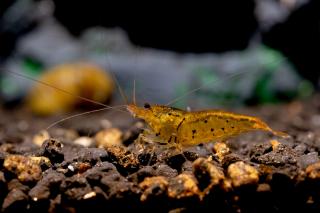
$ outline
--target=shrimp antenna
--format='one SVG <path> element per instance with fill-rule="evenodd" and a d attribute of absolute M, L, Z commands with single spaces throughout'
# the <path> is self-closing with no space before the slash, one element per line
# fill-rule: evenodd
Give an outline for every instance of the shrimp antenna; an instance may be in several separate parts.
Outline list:
<path fill-rule="evenodd" d="M 125 102 L 127 104 L 129 104 L 128 98 L 124 92 L 117 79 L 114 73 L 112 72 L 110 72 L 116 84 L 118 90 L 122 98 Z M 108 65 L 108 68 L 109 66 L 111 70 L 111 65 L 108 55 L 106 55 L 106 61 Z"/>
<path fill-rule="evenodd" d="M 116 84 L 121 96 L 127 105 L 128 104 L 129 104 L 128 98 L 124 92 L 117 79 L 114 73 L 112 73 L 113 78 Z"/>
<path fill-rule="evenodd" d="M 81 116 L 97 112 L 102 111 L 109 109 L 114 109 L 114 107 L 105 107 L 103 108 L 97 109 L 90 111 L 89 111 L 82 113 L 77 114 L 64 118 L 53 123 L 46 128 L 46 130 L 48 130 L 53 127 L 57 125 L 58 124 L 70 119 Z M 121 112 L 128 113 L 127 111 L 122 111 L 124 110 L 116 109 Z M 123 107 L 127 105 L 122 105 L 120 106 L 116 106 L 119 107 Z"/>
<path fill-rule="evenodd" d="M 134 78 L 133 85 L 133 104 L 136 105 L 136 81 Z"/>
<path fill-rule="evenodd" d="M 4 71 L 9 73 L 25 79 L 32 80 L 30 81 L 36 82 L 43 85 L 57 90 L 66 94 L 77 98 L 94 104 L 106 107 L 111 107 L 107 105 L 97 101 L 95 101 L 91 99 L 83 97 L 79 95 L 74 94 L 63 89 L 57 87 L 53 85 L 52 85 L 40 80 L 38 80 L 29 76 L 19 73 L 12 71 L 6 70 Z"/>

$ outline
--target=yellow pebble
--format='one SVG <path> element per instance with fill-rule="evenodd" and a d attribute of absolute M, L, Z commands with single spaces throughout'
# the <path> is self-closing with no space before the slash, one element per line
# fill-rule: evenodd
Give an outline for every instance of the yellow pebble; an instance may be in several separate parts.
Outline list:
<path fill-rule="evenodd" d="M 49 115 L 61 112 L 70 111 L 83 102 L 78 97 L 80 96 L 98 102 L 106 102 L 111 96 L 114 86 L 114 82 L 108 73 L 99 67 L 93 64 L 81 62 L 76 63 L 64 64 L 52 68 L 45 72 L 38 80 L 45 84 L 38 84 L 37 82 L 30 91 L 27 97 L 27 104 L 34 113 L 41 115 Z M 67 91 L 69 94 L 64 93 L 61 90 Z M 46 84 L 51 86 L 43 85 Z"/>

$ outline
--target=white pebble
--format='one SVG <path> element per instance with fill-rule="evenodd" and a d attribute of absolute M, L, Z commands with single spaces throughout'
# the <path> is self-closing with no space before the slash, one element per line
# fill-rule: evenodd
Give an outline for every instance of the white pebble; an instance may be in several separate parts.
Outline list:
<path fill-rule="evenodd" d="M 83 199 L 88 199 L 96 196 L 96 194 L 93 190 L 92 192 L 90 192 L 84 195 Z"/>
<path fill-rule="evenodd" d="M 75 144 L 80 145 L 86 147 L 88 147 L 92 145 L 94 141 L 93 139 L 89 137 L 83 136 L 84 137 L 80 137 L 75 140 L 74 141 Z"/>
<path fill-rule="evenodd" d="M 75 169 L 74 168 L 72 165 L 68 165 L 68 169 L 73 172 L 74 172 Z"/>

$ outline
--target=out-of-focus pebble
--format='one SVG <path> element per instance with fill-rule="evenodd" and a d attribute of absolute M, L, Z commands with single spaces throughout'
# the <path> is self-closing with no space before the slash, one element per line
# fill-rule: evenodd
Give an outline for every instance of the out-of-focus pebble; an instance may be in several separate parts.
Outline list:
<path fill-rule="evenodd" d="M 139 186 L 143 191 L 142 196 L 141 194 L 140 200 L 143 202 L 150 199 L 152 197 L 157 197 L 161 196 L 166 195 L 167 191 L 168 184 L 169 184 L 166 178 L 162 176 L 158 176 L 156 177 L 148 177 L 144 179 L 144 181 L 139 184 Z"/>
<path fill-rule="evenodd" d="M 40 81 L 52 86 L 52 87 L 41 85 L 43 84 L 34 84 L 27 97 L 27 103 L 29 107 L 34 113 L 42 115 L 49 115 L 61 112 L 69 111 L 79 105 L 79 96 L 98 102 L 106 102 L 111 96 L 114 87 L 114 83 L 111 76 L 105 71 L 103 69 L 92 63 L 79 62 L 77 63 L 63 64 L 52 68 L 45 72 L 39 79 Z M 66 94 L 60 90 L 66 91 L 73 95 Z M 81 102 L 81 104 L 87 104 L 90 102 Z"/>
<path fill-rule="evenodd" d="M 174 169 L 165 164 L 161 164 L 157 167 L 156 172 L 156 174 L 159 176 L 163 176 L 171 178 L 176 177 L 178 174 L 177 170 Z"/>
<path fill-rule="evenodd" d="M 14 173 L 21 182 L 32 182 L 40 180 L 42 176 L 41 164 L 43 163 L 50 164 L 50 162 L 48 158 L 44 157 L 28 157 L 20 155 L 8 155 L 5 159 L 3 164 L 6 169 L 11 172 Z"/>
<path fill-rule="evenodd" d="M 205 181 L 203 180 L 210 180 L 209 182 L 207 181 L 206 186 L 203 187 L 206 189 L 209 187 L 211 188 L 213 186 L 220 184 L 225 178 L 224 174 L 222 170 L 218 168 L 214 165 L 208 160 L 204 158 L 198 158 L 193 164 L 193 171 L 200 185 Z"/>
<path fill-rule="evenodd" d="M 234 163 L 229 166 L 227 171 L 228 175 L 230 178 L 233 186 L 235 187 L 239 187 L 245 185 L 253 185 L 258 183 L 259 179 L 259 174 L 257 170 L 253 167 L 241 161 Z"/>
<path fill-rule="evenodd" d="M 194 198 L 199 198 L 200 192 L 197 185 L 197 182 L 193 176 L 194 175 L 188 174 L 181 174 L 176 177 L 172 179 L 171 180 L 169 184 L 168 191 L 168 196 L 171 198 L 175 199 Z"/>
<path fill-rule="evenodd" d="M 313 152 L 300 156 L 298 161 L 302 168 L 306 168 L 306 167 L 315 163 L 319 162 L 319 160 L 318 153 L 316 152 Z"/>
<path fill-rule="evenodd" d="M 42 145 L 39 153 L 41 156 L 48 157 L 52 163 L 59 163 L 63 161 L 64 159 L 64 154 L 62 150 L 63 146 L 63 145 L 59 140 L 53 139 L 47 139 Z"/>
<path fill-rule="evenodd" d="M 55 128 L 51 131 L 52 138 L 53 137 L 60 140 L 68 140 L 72 141 L 79 137 L 78 132 L 72 129 Z"/>
<path fill-rule="evenodd" d="M 109 128 L 111 129 L 106 129 L 98 132 L 95 136 L 95 139 L 98 147 L 103 148 L 108 148 L 112 146 L 118 146 L 122 145 L 122 138 L 123 134 L 122 131 L 116 128 Z"/>
<path fill-rule="evenodd" d="M 84 136 L 83 136 L 81 137 L 80 137 L 74 140 L 74 143 L 78 145 L 84 146 L 85 147 L 89 147 L 93 145 L 94 144 L 94 140 L 92 138 Z"/>
<path fill-rule="evenodd" d="M 225 155 L 228 155 L 226 154 L 230 153 L 230 149 L 228 147 L 226 143 L 220 142 L 218 142 L 214 144 L 213 149 L 214 153 L 216 154 L 220 161 L 222 161 Z"/>
<path fill-rule="evenodd" d="M 83 198 L 84 199 L 88 199 L 92 198 L 96 196 L 96 192 L 92 191 L 93 192 L 90 192 L 84 195 Z"/>
<path fill-rule="evenodd" d="M 17 128 L 21 131 L 27 131 L 29 129 L 29 125 L 27 121 L 23 120 L 19 121 L 17 124 Z"/>
<path fill-rule="evenodd" d="M 107 129 L 112 128 L 112 124 L 111 121 L 110 121 L 106 119 L 102 119 L 100 122 L 100 124 L 103 129 Z"/>
<path fill-rule="evenodd" d="M 257 192 L 271 192 L 271 186 L 269 184 L 263 183 L 264 184 L 259 184 L 257 188 Z"/>
<path fill-rule="evenodd" d="M 129 174 L 138 171 L 139 167 L 139 161 L 137 157 L 134 153 L 132 153 L 122 146 L 114 146 L 106 149 L 108 156 L 109 161 L 116 162 L 119 172 L 125 174 Z"/>
<path fill-rule="evenodd" d="M 276 150 L 281 143 L 279 141 L 275 140 L 270 140 L 270 144 L 272 145 L 272 149 L 275 150 Z"/>
<path fill-rule="evenodd" d="M 319 180 L 320 178 L 320 162 L 313 164 L 308 166 L 306 169 L 306 173 L 308 178 L 312 179 L 316 179 Z"/>
<path fill-rule="evenodd" d="M 50 136 L 48 132 L 49 131 L 43 130 L 38 133 L 39 134 L 34 135 L 33 140 L 32 140 L 34 144 L 35 144 L 40 147 L 41 147 L 44 141 L 50 138 Z"/>

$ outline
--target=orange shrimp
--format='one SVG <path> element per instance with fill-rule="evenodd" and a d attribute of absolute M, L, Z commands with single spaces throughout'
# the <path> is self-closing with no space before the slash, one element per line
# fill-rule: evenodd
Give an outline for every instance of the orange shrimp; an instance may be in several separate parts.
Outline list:
<path fill-rule="evenodd" d="M 182 146 L 190 146 L 216 141 L 223 141 L 229 138 L 249 131 L 260 130 L 270 132 L 275 135 L 281 137 L 288 137 L 289 135 L 283 132 L 273 130 L 264 122 L 260 118 L 218 110 L 210 110 L 190 112 L 166 106 L 145 104 L 144 108 L 136 106 L 134 103 L 127 106 L 127 110 L 132 113 L 133 116 L 144 120 L 150 127 L 154 134 L 168 144 L 173 143 Z"/>

